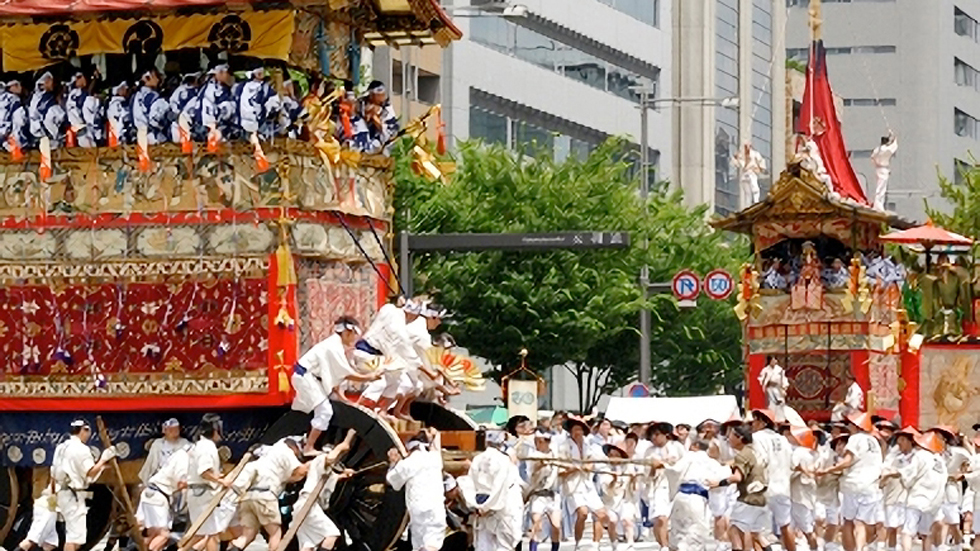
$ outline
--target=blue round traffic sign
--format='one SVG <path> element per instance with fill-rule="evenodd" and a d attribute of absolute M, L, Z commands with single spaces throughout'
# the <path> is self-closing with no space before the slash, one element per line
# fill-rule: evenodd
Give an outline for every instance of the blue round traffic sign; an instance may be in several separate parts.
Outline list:
<path fill-rule="evenodd" d="M 705 292 L 711 299 L 722 300 L 730 296 L 734 288 L 734 282 L 732 276 L 726 271 L 721 269 L 717 269 L 710 272 L 705 276 L 704 283 Z"/>
<path fill-rule="evenodd" d="M 682 270 L 675 275 L 672 282 L 672 288 L 674 296 L 679 300 L 693 300 L 701 293 L 701 280 L 697 274 L 690 270 Z"/>

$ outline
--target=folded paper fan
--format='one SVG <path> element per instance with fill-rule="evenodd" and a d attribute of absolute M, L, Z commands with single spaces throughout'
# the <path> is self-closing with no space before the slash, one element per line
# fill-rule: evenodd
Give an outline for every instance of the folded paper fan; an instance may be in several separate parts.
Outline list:
<path fill-rule="evenodd" d="M 468 391 L 484 391 L 486 383 L 481 372 L 472 359 L 468 357 L 454 354 L 441 347 L 433 347 L 426 351 L 428 358 L 432 365 L 438 368 L 451 382 L 464 386 Z"/>

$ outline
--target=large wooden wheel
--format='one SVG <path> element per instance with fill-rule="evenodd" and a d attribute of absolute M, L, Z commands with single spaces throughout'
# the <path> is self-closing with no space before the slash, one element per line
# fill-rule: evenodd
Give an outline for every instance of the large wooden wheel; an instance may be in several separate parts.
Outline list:
<path fill-rule="evenodd" d="M 20 494 L 20 485 L 18 481 L 16 471 L 12 466 L 5 469 L 0 469 L 0 543 L 6 548 L 12 549 L 18 542 L 8 542 L 7 538 L 11 531 L 17 516 Z"/>
<path fill-rule="evenodd" d="M 475 431 L 479 428 L 470 418 L 460 411 L 445 407 L 437 403 L 416 401 L 412 403 L 410 412 L 412 417 L 426 426 L 442 431 Z"/>
<path fill-rule="evenodd" d="M 341 442 L 349 429 L 354 429 L 357 434 L 350 452 L 341 460 L 344 467 L 358 470 L 373 467 L 353 478 L 339 483 L 332 494 L 329 515 L 344 535 L 338 539 L 337 548 L 355 551 L 384 551 L 392 547 L 404 531 L 408 518 L 403 490 L 396 492 L 385 482 L 387 453 L 392 447 L 405 451 L 397 433 L 385 422 L 364 407 L 333 401 L 334 414 L 329 428 L 321 436 L 317 446 Z M 310 415 L 290 411 L 272 425 L 260 441 L 265 444 L 271 444 L 285 436 L 305 434 L 309 429 Z"/>

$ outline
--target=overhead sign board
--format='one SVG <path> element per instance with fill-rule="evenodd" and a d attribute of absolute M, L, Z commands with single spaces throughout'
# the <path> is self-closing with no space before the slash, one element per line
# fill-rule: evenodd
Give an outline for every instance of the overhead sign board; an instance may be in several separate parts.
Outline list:
<path fill-rule="evenodd" d="M 453 250 L 460 251 L 499 250 L 537 250 L 560 249 L 621 249 L 630 247 L 630 232 L 581 231 L 571 232 L 508 234 L 484 234 L 478 233 L 422 235 L 414 234 L 408 236 L 408 248 L 413 251 Z"/>

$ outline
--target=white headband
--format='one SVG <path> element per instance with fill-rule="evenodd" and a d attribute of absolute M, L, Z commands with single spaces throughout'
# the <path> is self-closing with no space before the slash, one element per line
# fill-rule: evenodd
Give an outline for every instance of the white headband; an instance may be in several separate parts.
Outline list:
<path fill-rule="evenodd" d="M 339 323 L 334 326 L 334 333 L 341 333 L 346 330 L 354 331 L 357 335 L 361 334 L 360 328 L 356 325 L 352 323 Z"/>

